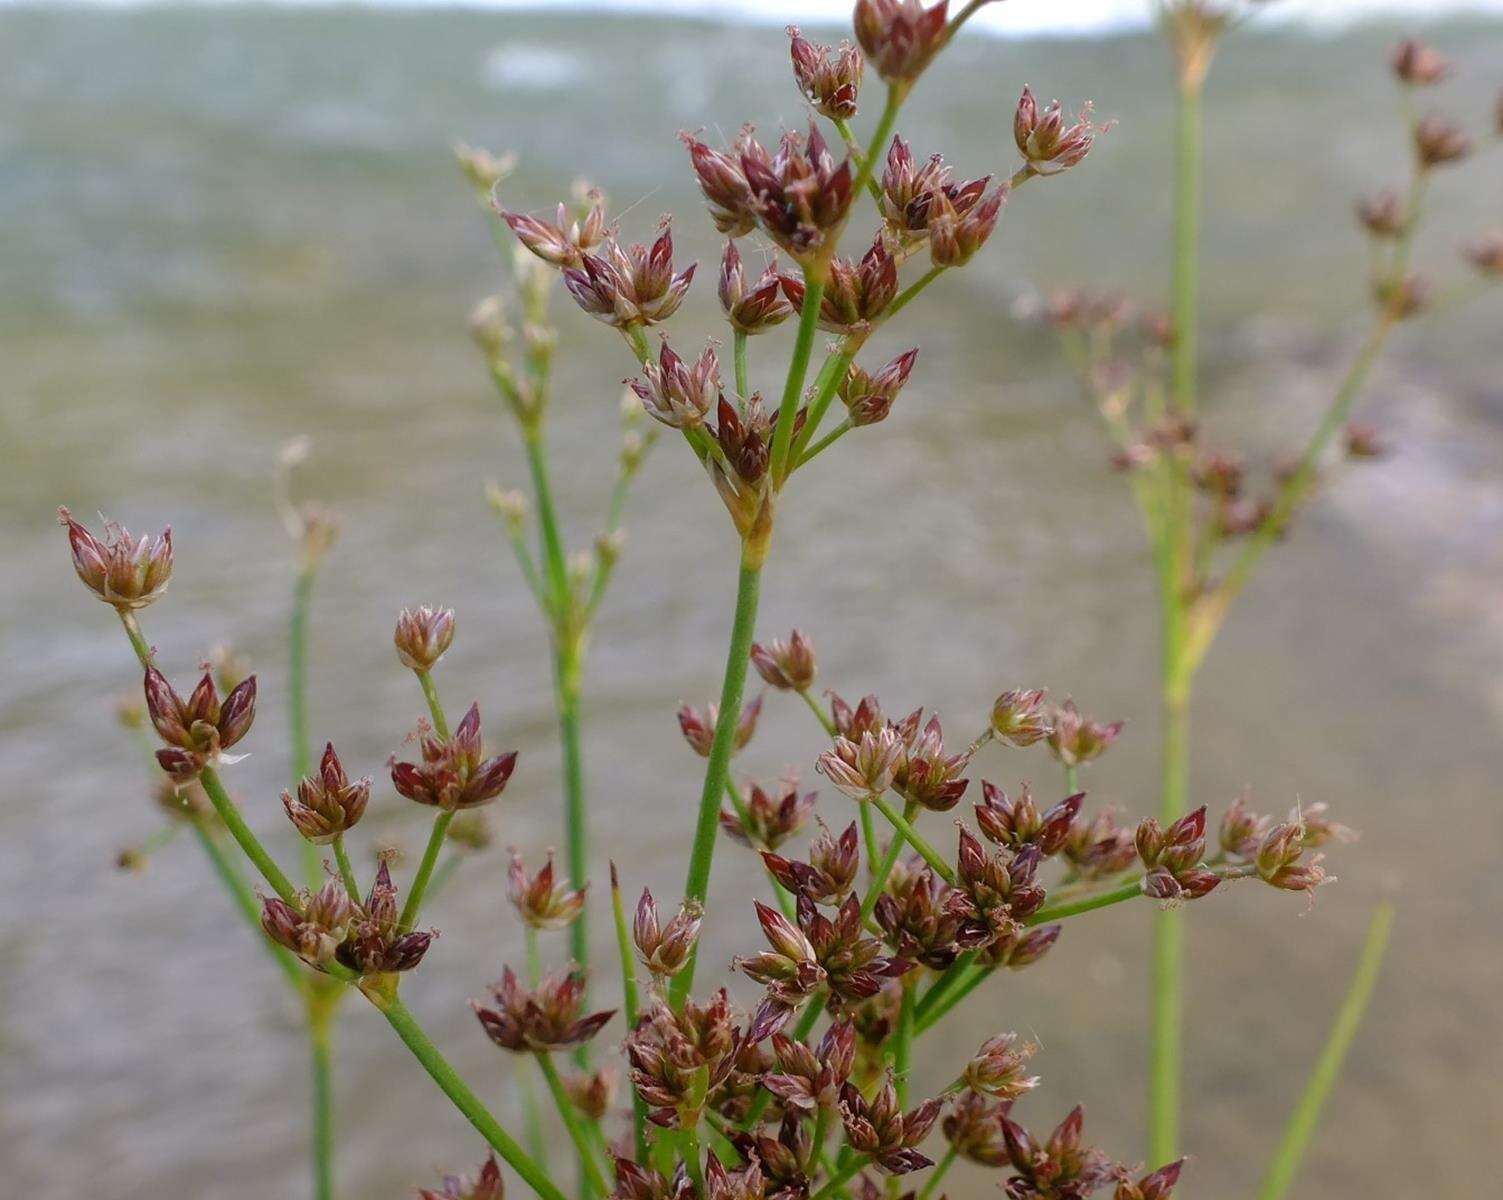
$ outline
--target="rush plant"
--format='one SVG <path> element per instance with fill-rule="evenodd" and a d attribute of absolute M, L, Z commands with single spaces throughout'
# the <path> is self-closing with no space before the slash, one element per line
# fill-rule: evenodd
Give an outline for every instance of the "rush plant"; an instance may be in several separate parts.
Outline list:
<path fill-rule="evenodd" d="M 1013 116 L 1016 157 L 995 174 L 963 179 L 938 155 L 917 154 L 896 130 L 904 104 L 983 0 L 957 9 L 910 0 L 857 0 L 854 45 L 818 46 L 790 29 L 793 77 L 812 109 L 808 126 L 766 145 L 748 128 L 728 147 L 683 134 L 689 164 L 725 244 L 715 288 L 731 354 L 649 340 L 688 299 L 696 268 L 677 264 L 669 224 L 633 243 L 592 190 L 540 217 L 507 206 L 504 160 L 462 148 L 460 164 L 524 251 L 514 264 L 515 299 L 486 301 L 472 321 L 477 344 L 527 453 L 533 498 L 492 489 L 491 499 L 550 632 L 564 772 L 565 872 L 514 853 L 505 890 L 526 932 L 527 957 L 474 1006 L 481 1034 L 515 1061 L 527 1126 L 519 1137 L 502 1124 L 406 1007 L 407 979 L 434 949 L 424 912 L 454 868 L 453 845 L 480 840 L 472 821 L 526 764 L 487 746 L 477 705 L 451 725 L 435 672 L 456 641 L 452 611 L 411 607 L 396 618 L 395 655 L 423 697 L 410 750 L 387 767 L 394 793 L 434 812 L 427 846 L 401 890 L 385 857 L 364 880 L 345 844 L 373 800 L 373 781 L 353 778 L 331 743 L 315 763 L 304 687 L 308 602 L 334 527 L 326 514 L 285 505 L 301 549 L 292 622 L 291 746 L 296 780 L 281 802 L 304 851 L 290 875 L 247 824 L 225 781 L 256 725 L 256 681 L 227 662 L 182 694 L 141 626 L 141 611 L 162 597 L 173 570 L 171 533 L 138 542 L 113 525 L 99 538 L 62 510 L 79 579 L 117 613 L 144 676 L 141 730 L 155 733 L 164 804 L 196 837 L 306 1007 L 314 1061 L 315 1195 L 333 1196 L 330 1025 L 344 996 L 368 1001 L 492 1152 L 475 1176 L 450 1176 L 424 1197 L 499 1200 L 505 1167 L 542 1200 L 804 1200 L 934 1194 L 958 1158 L 991 1168 L 1012 1200 L 1077 1200 L 1111 1188 L 1117 1200 L 1167 1200 L 1186 1168 L 1173 1133 L 1179 1021 L 1177 927 L 1160 915 L 1153 1150 L 1145 1170 L 1092 1147 L 1078 1106 L 1049 1130 L 1013 1106 L 1038 1087 L 1033 1048 L 1011 1031 L 986 1029 L 937 1095 L 914 1095 L 914 1045 L 972 992 L 1039 965 L 1074 920 L 1119 903 L 1177 911 L 1222 887 L 1264 885 L 1310 897 L 1327 879 L 1321 850 L 1347 836 L 1321 804 L 1265 816 L 1237 800 L 1214 823 L 1186 787 L 1188 681 L 1241 578 L 1236 565 L 1215 593 L 1200 572 L 1204 554 L 1233 537 L 1234 468 L 1193 454 L 1193 231 L 1181 234 L 1176 321 L 1160 325 L 1147 359 L 1171 358 L 1175 401 L 1151 399 L 1153 427 L 1121 448 L 1148 519 L 1165 602 L 1166 780 L 1162 813 L 1134 822 L 1089 802 L 1079 777 L 1108 753 L 1122 730 L 1011 681 L 955 742 L 935 716 L 817 692 L 818 658 L 807 634 L 756 641 L 758 603 L 793 480 L 837 444 L 849 451 L 888 415 L 920 361 L 916 348 L 883 363 L 865 355 L 869 338 L 983 249 L 1006 210 L 1082 164 L 1105 127 L 1023 90 Z M 591 1002 L 586 917 L 604 905 L 590 889 L 581 710 L 587 639 L 617 558 L 625 493 L 654 437 L 630 426 L 644 412 L 694 456 L 725 511 L 738 565 L 722 687 L 716 704 L 677 713 L 687 744 L 704 762 L 697 788 L 673 786 L 688 834 L 682 895 L 666 909 L 645 889 L 631 907 L 614 864 L 607 899 L 618 950 L 619 1010 Z M 593 552 L 571 558 L 555 507 L 545 433 L 556 335 L 547 316 L 553 283 L 617 335 L 636 372 L 615 493 Z M 762 697 L 747 700 L 752 668 L 771 692 L 793 696 L 810 710 L 821 748 L 799 756 L 823 778 L 822 797 L 787 772 L 775 782 L 736 781 L 731 760 L 755 736 Z M 1391 915 L 1385 908 L 1263 1195 L 1283 1195 L 1377 976 Z M 1200 2 L 1168 5 L 1185 93 L 1183 221 L 1193 216 L 1198 90 L 1227 14 Z M 1344 421 L 1374 347 L 1275 500 L 1240 532 L 1250 571 L 1307 494 L 1327 445 Z M 1407 267 L 1418 197 L 1373 220 L 1395 228 L 1377 291 L 1382 335 L 1419 304 Z M 761 858 L 769 902 L 709 913 L 711 867 L 721 840 Z M 709 919 L 748 929 L 736 1003 L 727 980 L 706 981 L 695 951 Z M 1115 344 L 1097 317 L 1055 315 L 1095 381 Z M 1061 781 L 1044 796 L 971 779 L 1048 753 Z M 1455 131 L 1419 120 L 1417 189 L 1459 149 Z M 617 1104 L 615 1072 L 586 1054 L 612 1026 L 626 1057 L 627 1095 Z M 566 1141 L 575 1183 L 562 1185 L 550 1141 Z M 870 89 L 881 99 L 864 140 L 854 130 Z M 1434 73 L 1428 52 L 1411 49 L 1399 73 Z M 1496 274 L 1498 248 L 1483 242 L 1473 258 Z M 565 935 L 568 954 L 544 952 L 546 934 Z M 970 823 L 939 820 L 971 798 Z M 818 807 L 829 820 L 796 850 Z M 1158 376 L 1145 370 L 1136 386 L 1157 398 Z M 268 891 L 253 897 L 244 863 Z"/>

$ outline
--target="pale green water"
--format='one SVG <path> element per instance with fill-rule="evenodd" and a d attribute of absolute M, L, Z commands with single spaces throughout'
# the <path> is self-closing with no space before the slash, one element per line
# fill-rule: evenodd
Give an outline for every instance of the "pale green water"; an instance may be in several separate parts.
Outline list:
<path fill-rule="evenodd" d="M 521 483 L 522 462 L 463 332 L 468 305 L 494 283 L 494 251 L 446 152 L 454 136 L 522 152 L 518 207 L 547 203 L 583 170 L 608 187 L 634 233 L 674 210 L 684 256 L 715 254 L 673 132 L 799 119 L 775 31 L 471 14 L 161 10 L 128 14 L 0 13 L 0 336 L 3 340 L 5 683 L 0 715 L 11 797 L 1 810 L 0 1160 L 12 1191 L 39 1199 L 303 1196 L 304 1059 L 279 986 L 186 841 L 161 854 L 143 879 L 112 872 L 113 852 L 153 828 L 141 770 L 111 723 L 112 695 L 135 682 L 113 619 L 76 588 L 51 513 L 57 503 L 177 530 L 179 575 L 147 628 L 178 676 L 227 636 L 257 660 L 266 707 L 235 780 L 257 824 L 290 850 L 278 808 L 286 547 L 269 500 L 270 466 L 284 438 L 313 433 L 317 492 L 348 526 L 317 597 L 314 729 L 374 775 L 421 708 L 388 648 L 391 617 L 406 602 L 455 604 L 462 633 L 441 680 L 453 704 L 478 696 L 490 729 L 524 759 L 502 807 L 503 837 L 536 851 L 559 838 L 557 769 L 540 627 L 479 496 L 486 477 Z M 1230 890 L 1193 910 L 1188 1197 L 1246 1196 L 1337 999 L 1372 901 L 1391 887 L 1402 897 L 1395 956 L 1302 1188 L 1309 1197 L 1470 1196 L 1493 1171 L 1499 1019 L 1497 747 L 1503 695 L 1500 301 L 1408 335 L 1377 381 L 1373 407 L 1403 447 L 1394 459 L 1339 480 L 1247 598 L 1202 677 L 1195 792 L 1218 807 L 1247 783 L 1270 808 L 1328 799 L 1365 832 L 1310 915 L 1297 898 Z M 762 633 L 811 630 L 830 686 L 938 708 L 956 732 L 972 729 L 999 688 L 1039 682 L 1132 724 L 1090 785 L 1138 812 L 1152 805 L 1154 628 L 1139 533 L 1094 424 L 1041 338 L 1006 315 L 1032 286 L 1099 278 L 1155 293 L 1167 216 L 1162 61 L 1151 42 L 968 45 L 918 96 L 906 131 L 976 173 L 1006 161 L 1007 113 L 1021 83 L 1070 99 L 1090 95 L 1121 124 L 1074 177 L 1019 196 L 989 254 L 917 308 L 904 336 L 924 348 L 919 371 L 890 423 L 829 455 L 791 495 L 768 577 Z M 1213 426 L 1281 444 L 1307 425 L 1360 329 L 1349 197 L 1393 173 L 1392 106 L 1378 63 L 1387 33 L 1342 42 L 1252 41 L 1229 53 L 1213 93 L 1208 273 Z M 735 567 L 720 507 L 678 447 L 664 447 L 630 504 L 630 544 L 593 648 L 588 721 L 599 847 L 666 896 L 678 887 L 700 767 L 679 742 L 671 709 L 716 689 Z M 1083 920 L 1045 966 L 976 998 L 956 1033 L 927 1047 L 919 1085 L 941 1083 L 984 1033 L 1013 1026 L 1041 1040 L 1045 1090 L 1025 1111 L 1042 1124 L 1083 1098 L 1104 1148 L 1129 1159 L 1140 1144 L 1147 910 Z M 371 1014 L 351 1004 L 339 1072 L 345 1195 L 392 1196 L 477 1157 L 473 1139 Z M 409 993 L 448 1051 L 504 1107 L 510 1075 L 463 1006 L 518 948 L 495 855 L 434 907 L 444 935 Z M 568 311 L 554 436 L 573 539 L 583 545 L 603 512 L 624 354 L 602 329 Z M 1434 257 L 1502 213 L 1497 152 L 1442 186 Z M 1477 26 L 1444 35 L 1464 69 L 1446 99 L 1480 120 L 1503 55 L 1503 30 Z M 709 962 L 748 948 L 753 863 L 723 852 Z M 807 715 L 775 699 L 744 767 L 767 775 L 818 750 Z M 383 787 L 369 824 L 411 845 L 418 821 Z M 992 755 L 980 774 L 1053 780 L 1046 759 Z M 708 330 L 713 275 L 704 274 L 679 336 Z M 993 1196 L 989 1179 L 956 1174 L 952 1196 Z"/>

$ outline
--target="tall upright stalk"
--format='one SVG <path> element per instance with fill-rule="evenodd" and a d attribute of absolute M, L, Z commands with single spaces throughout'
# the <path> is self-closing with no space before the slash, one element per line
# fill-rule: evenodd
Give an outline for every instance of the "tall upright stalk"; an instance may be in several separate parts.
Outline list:
<path fill-rule="evenodd" d="M 737 596 L 718 711 L 718 717 L 704 778 L 685 889 L 685 900 L 703 904 L 706 899 L 718 826 L 721 801 L 725 791 L 736 730 L 739 723 L 759 600 L 762 566 L 761 556 L 749 545 L 744 548 L 738 578 Z M 697 952 L 682 972 L 674 978 L 670 995 L 675 1006 L 680 1007 L 692 987 Z"/>

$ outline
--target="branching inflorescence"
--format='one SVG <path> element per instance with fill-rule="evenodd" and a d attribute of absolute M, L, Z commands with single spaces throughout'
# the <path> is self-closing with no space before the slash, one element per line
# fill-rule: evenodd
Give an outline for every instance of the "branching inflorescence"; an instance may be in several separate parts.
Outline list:
<path fill-rule="evenodd" d="M 1075 916 L 1143 898 L 1178 907 L 1241 879 L 1309 895 L 1327 881 L 1321 851 L 1347 835 L 1317 804 L 1275 820 L 1235 801 L 1215 825 L 1202 804 L 1127 823 L 1111 808 L 1091 808 L 1080 781 L 1123 732 L 1033 688 L 1003 691 L 961 742 L 921 709 L 892 718 L 876 697 L 816 696 L 817 656 L 808 635 L 754 642 L 761 582 L 790 480 L 852 431 L 882 422 L 917 367 L 917 349 L 884 363 L 858 363 L 871 335 L 984 247 L 1017 190 L 1080 165 L 1105 128 L 1024 91 L 1013 115 L 1017 164 L 1009 174 L 960 180 L 940 156 L 918 157 L 895 129 L 902 105 L 981 0 L 958 9 L 912 0 L 857 0 L 854 45 L 819 46 L 790 29 L 794 79 L 813 110 L 807 127 L 765 145 L 749 127 L 725 148 L 682 135 L 714 226 L 727 237 L 716 289 L 733 348 L 728 371 L 715 344 L 695 352 L 647 338 L 687 301 L 696 269 L 677 262 L 667 220 L 646 242 L 630 243 L 589 188 L 545 218 L 509 210 L 501 200 L 510 163 L 461 147 L 461 166 L 523 248 L 514 269 L 523 320 L 514 328 L 500 299 L 476 310 L 473 332 L 526 448 L 534 499 L 491 488 L 491 498 L 551 632 L 565 780 L 566 875 L 513 854 L 506 891 L 526 932 L 528 963 L 506 968 L 476 1017 L 494 1045 L 534 1062 L 578 1163 L 578 1195 L 636 1200 L 822 1200 L 879 1195 L 888 1181 L 923 1171 L 916 1194 L 929 1198 L 957 1158 L 994 1169 L 1012 1200 L 1078 1200 L 1112 1187 L 1117 1200 L 1166 1200 L 1179 1181 L 1183 1160 L 1166 1155 L 1144 1173 L 1089 1145 L 1079 1107 L 1048 1132 L 1013 1108 L 1038 1086 L 1031 1045 L 994 1030 L 937 1095 L 913 1097 L 914 1043 L 992 977 L 1040 964 Z M 618 944 L 628 1105 L 616 1105 L 616 1072 L 590 1068 L 585 1052 L 617 1014 L 589 1002 L 584 922 L 590 901 L 579 705 L 586 640 L 618 553 L 624 493 L 653 438 L 629 427 L 606 528 L 589 556 L 569 557 L 554 508 L 544 430 L 556 336 L 546 312 L 555 279 L 582 310 L 617 331 L 636 363 L 628 414 L 645 413 L 686 442 L 727 511 L 741 554 L 723 686 L 717 702 L 677 713 L 686 742 L 705 763 L 681 902 L 666 914 L 645 888 L 630 917 L 614 865 L 609 899 Z M 372 799 L 372 780 L 351 778 L 332 743 L 313 765 L 298 683 L 292 729 L 299 777 L 281 801 L 312 862 L 297 885 L 249 828 L 219 774 L 254 727 L 255 677 L 222 688 L 207 674 L 185 700 L 161 673 L 137 614 L 164 594 L 173 567 L 171 533 L 137 542 L 113 525 L 101 541 L 63 511 L 79 579 L 117 612 L 140 662 L 167 807 L 191 826 L 303 996 L 327 1071 L 327 1013 L 351 990 L 367 998 L 495 1153 L 472 1179 L 452 1175 L 423 1196 L 496 1200 L 504 1161 L 543 1200 L 563 1200 L 525 1063 L 526 1147 L 496 1120 L 404 1006 L 400 982 L 433 951 L 422 908 L 447 876 L 446 845 L 475 838 L 462 816 L 502 796 L 518 758 L 487 750 L 476 705 L 451 729 L 433 674 L 456 638 L 452 611 L 413 607 L 397 618 L 394 647 L 425 698 L 413 756 L 388 765 L 395 793 L 434 812 L 429 840 L 402 899 L 386 856 L 363 885 L 344 846 Z M 1176 344 L 1172 321 L 1149 326 L 1142 372 L 1120 381 L 1117 303 L 1073 295 L 1050 308 L 1100 398 L 1140 497 L 1167 588 L 1185 610 L 1171 665 L 1190 674 L 1246 569 L 1212 584 L 1210 555 L 1236 537 L 1254 558 L 1285 530 L 1352 401 L 1346 391 L 1272 501 L 1249 506 L 1236 459 L 1198 452 L 1192 415 L 1164 403 L 1156 368 Z M 761 937 L 732 966 L 761 995 L 743 1009 L 727 987 L 696 987 L 696 955 L 718 834 L 761 857 L 772 901 L 751 906 Z M 1421 306 L 1407 258 L 1425 182 L 1464 147 L 1449 125 L 1417 119 L 1415 185 L 1409 200 L 1365 204 L 1363 222 L 1390 250 L 1376 280 L 1381 335 Z M 755 736 L 764 696 L 746 697 L 751 666 L 771 692 L 794 695 L 811 711 L 823 749 L 806 757 L 834 794 L 822 822 L 793 768 L 773 782 L 735 781 L 730 762 Z M 1209 5 L 1178 1 L 1167 6 L 1184 76 L 1199 84 L 1219 27 Z M 326 515 L 287 508 L 303 547 L 292 640 L 298 681 L 311 576 L 333 537 Z M 971 779 L 1025 754 L 1054 758 L 1061 786 L 1042 795 Z M 776 389 L 756 390 L 750 342 L 791 324 L 796 331 Z M 869 68 L 886 93 L 866 144 L 853 133 Z M 1414 87 L 1444 72 L 1431 52 L 1406 47 L 1395 68 Z M 539 935 L 568 930 L 572 960 L 545 974 Z M 228 835 L 273 893 L 253 901 L 223 838 Z M 1472 249 L 1478 267 L 1496 274 L 1503 256 L 1495 238 Z M 1348 428 L 1347 450 L 1370 455 L 1377 440 Z M 801 854 L 791 846 L 814 819 L 818 830 Z M 320 1196 L 332 1189 L 323 1145 Z M 767 241 L 749 270 L 749 239 Z M 536 555 L 525 536 L 535 511 Z"/>

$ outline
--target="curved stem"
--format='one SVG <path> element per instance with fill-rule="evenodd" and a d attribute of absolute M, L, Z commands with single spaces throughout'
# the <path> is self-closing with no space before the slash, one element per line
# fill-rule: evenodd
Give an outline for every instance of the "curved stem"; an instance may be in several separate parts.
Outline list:
<path fill-rule="evenodd" d="M 1394 906 L 1384 901 L 1374 910 L 1360 956 L 1345 997 L 1303 1093 L 1293 1113 L 1258 1193 L 1259 1200 L 1283 1200 L 1296 1174 L 1341 1070 L 1343 1062 L 1362 1021 L 1385 957 L 1394 917 Z"/>
<path fill-rule="evenodd" d="M 612 860 L 610 873 L 612 909 L 623 987 L 623 1007 L 628 1029 L 635 1029 L 639 1010 L 636 968 L 630 930 L 625 912 L 616 865 Z M 637 1162 L 645 1162 L 647 1153 L 645 1104 L 636 1089 L 632 1087 L 633 1132 Z"/>
<path fill-rule="evenodd" d="M 611 1190 L 605 1181 L 595 1154 L 595 1147 L 564 1087 L 556 1066 L 548 1053 L 539 1051 L 535 1056 L 561 1118 L 577 1151 L 587 1195 L 606 1196 Z"/>
<path fill-rule="evenodd" d="M 342 881 L 351 900 L 358 905 L 361 901 L 358 883 L 354 874 L 344 843 L 344 836 L 341 832 L 333 839 L 332 848 L 338 870 Z"/>
<path fill-rule="evenodd" d="M 447 739 L 449 735 L 449 729 L 445 713 L 435 685 L 429 672 L 422 670 L 415 672 L 429 709 L 435 732 L 440 738 Z"/>
<path fill-rule="evenodd" d="M 433 874 L 449 826 L 456 815 L 451 811 L 443 811 L 436 816 L 430 831 L 430 836 L 406 902 L 399 919 L 399 929 L 404 932 L 409 931 L 414 927 Z"/>
<path fill-rule="evenodd" d="M 215 770 L 206 766 L 200 771 L 199 780 L 224 825 L 232 837 L 265 880 L 283 901 L 301 912 L 302 904 L 298 892 L 246 824 L 237 807 L 224 788 Z"/>
<path fill-rule="evenodd" d="M 796 340 L 781 400 L 769 461 L 769 470 L 775 483 L 781 482 L 786 476 L 793 426 L 801 397 L 816 335 L 820 307 L 826 281 L 827 265 L 823 262 L 811 262 L 804 269 L 805 290 Z"/>
<path fill-rule="evenodd" d="M 542 1200 L 568 1200 L 565 1195 L 539 1166 L 505 1130 L 433 1044 L 411 1013 L 397 996 L 367 995 L 434 1081 L 485 1140 Z"/>
<path fill-rule="evenodd" d="M 152 651 L 141 630 L 134 612 L 124 608 L 117 608 L 116 611 L 136 656 L 142 667 L 147 668 L 152 665 Z"/>
<path fill-rule="evenodd" d="M 733 336 L 734 372 L 738 397 L 745 399 L 750 396 L 747 363 L 748 336 L 744 330 L 736 329 Z"/>
<path fill-rule="evenodd" d="M 848 417 L 816 443 L 800 454 L 794 468 L 802 467 L 831 445 L 842 437 L 854 427 Z"/>
<path fill-rule="evenodd" d="M 737 597 L 718 712 L 718 718 L 704 778 L 691 857 L 685 885 L 685 899 L 704 905 L 707 893 L 719 819 L 720 804 L 728 776 L 735 735 L 739 722 L 760 593 L 761 564 L 748 562 L 745 553 L 738 578 Z M 673 981 L 670 995 L 675 1006 L 680 1008 L 692 985 L 697 956 L 691 956 L 688 965 Z"/>
<path fill-rule="evenodd" d="M 946 883 L 953 885 L 955 881 L 954 871 L 944 859 L 914 828 L 909 818 L 898 812 L 884 796 L 873 796 L 870 801 L 888 821 Z"/>

